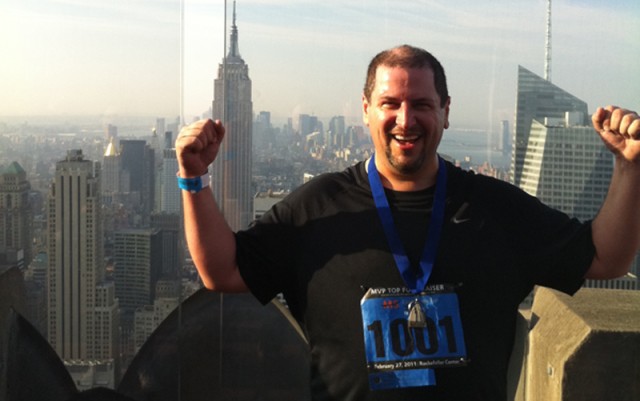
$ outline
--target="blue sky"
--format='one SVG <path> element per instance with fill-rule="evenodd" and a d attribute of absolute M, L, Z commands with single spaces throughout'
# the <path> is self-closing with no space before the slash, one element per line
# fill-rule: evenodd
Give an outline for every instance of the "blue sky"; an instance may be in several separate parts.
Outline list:
<path fill-rule="evenodd" d="M 277 121 L 302 112 L 325 118 L 342 113 L 357 122 L 360 112 L 360 94 L 367 62 L 378 51 L 404 42 L 430 49 L 441 61 L 447 71 L 452 99 L 452 121 L 457 126 L 496 130 L 503 119 L 513 121 L 518 63 L 538 74 L 543 74 L 546 0 L 451 1 L 343 0 L 240 0 L 237 4 L 240 52 L 249 65 L 253 86 L 254 111 L 270 110 Z M 61 114 L 92 114 L 106 116 L 145 114 L 170 118 L 180 113 L 182 95 L 186 121 L 206 111 L 211 103 L 213 82 L 223 55 L 224 32 L 229 33 L 223 22 L 224 3 L 219 0 L 184 0 L 184 82 L 181 92 L 180 69 L 180 0 L 0 0 L 0 115 Z M 553 4 L 552 82 L 586 101 L 592 110 L 599 105 L 614 103 L 640 110 L 640 4 L 637 0 L 599 1 L 555 0 Z M 232 2 L 228 4 L 229 25 Z"/>

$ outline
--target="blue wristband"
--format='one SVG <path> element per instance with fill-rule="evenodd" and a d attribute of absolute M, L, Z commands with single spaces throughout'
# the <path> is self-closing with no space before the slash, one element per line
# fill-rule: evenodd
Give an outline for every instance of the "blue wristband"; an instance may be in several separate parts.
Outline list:
<path fill-rule="evenodd" d="M 183 190 L 187 191 L 194 194 L 209 186 L 209 176 L 207 172 L 201 176 L 192 178 L 184 178 L 177 176 L 178 187 Z"/>

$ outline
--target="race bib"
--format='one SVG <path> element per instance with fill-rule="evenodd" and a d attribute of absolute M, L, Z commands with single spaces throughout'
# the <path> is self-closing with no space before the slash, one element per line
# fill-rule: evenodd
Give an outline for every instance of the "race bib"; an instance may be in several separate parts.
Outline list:
<path fill-rule="evenodd" d="M 417 295 L 405 288 L 370 288 L 361 301 L 366 359 L 371 390 L 436 385 L 433 367 L 458 367 L 466 364 L 467 358 L 457 297 L 451 286 L 439 285 L 431 285 L 423 292 Z M 415 321 L 416 309 L 420 317 Z"/>

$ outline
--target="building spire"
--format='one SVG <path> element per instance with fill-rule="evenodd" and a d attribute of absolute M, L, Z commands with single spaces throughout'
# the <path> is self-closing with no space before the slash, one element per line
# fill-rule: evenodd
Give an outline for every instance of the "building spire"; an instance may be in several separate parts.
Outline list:
<path fill-rule="evenodd" d="M 119 156 L 118 152 L 114 144 L 114 138 L 110 136 L 110 140 L 108 145 L 104 154 L 104 157 L 114 157 Z"/>
<path fill-rule="evenodd" d="M 236 3 L 234 0 L 233 7 L 233 17 L 231 30 L 230 43 L 228 58 L 232 59 L 241 59 L 238 46 L 238 30 L 236 24 Z"/>
<path fill-rule="evenodd" d="M 547 0 L 546 30 L 545 53 L 544 78 L 547 81 L 551 82 L 551 44 L 552 46 L 551 37 L 551 0 Z"/>

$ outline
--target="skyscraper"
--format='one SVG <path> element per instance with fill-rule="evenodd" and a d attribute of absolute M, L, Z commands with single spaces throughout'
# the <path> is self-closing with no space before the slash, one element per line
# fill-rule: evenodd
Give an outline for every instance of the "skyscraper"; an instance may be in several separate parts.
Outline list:
<path fill-rule="evenodd" d="M 163 157 L 160 171 L 160 196 L 159 211 L 163 213 L 177 214 L 178 216 L 181 212 L 181 196 L 180 191 L 177 185 L 176 177 L 176 173 L 178 170 L 178 165 L 175 148 L 163 149 Z"/>
<path fill-rule="evenodd" d="M 49 312 L 48 329 L 49 342 L 63 360 L 87 360 L 112 358 L 117 355 L 107 355 L 117 348 L 113 346 L 117 314 L 117 303 L 113 297 L 115 292 L 104 280 L 103 234 L 100 187 L 100 164 L 83 158 L 82 150 L 69 150 L 65 159 L 56 163 L 56 177 L 50 188 L 48 215 L 48 245 L 49 257 L 48 280 L 48 308 Z"/>
<path fill-rule="evenodd" d="M 613 155 L 606 148 L 591 126 L 587 126 L 586 117 L 580 113 L 567 113 L 566 119 L 546 119 L 542 122 L 533 120 L 529 135 L 529 139 L 524 161 L 520 187 L 545 203 L 583 221 L 593 218 L 597 213 L 606 195 L 613 170 Z"/>
<path fill-rule="evenodd" d="M 134 344 L 134 316 L 136 309 L 153 303 L 155 289 L 155 285 L 161 273 L 163 252 L 160 231 L 152 229 L 126 229 L 114 231 L 114 266 L 115 294 L 118 299 L 121 310 L 121 350 L 125 365 L 133 357 L 135 349 Z"/>
<path fill-rule="evenodd" d="M 529 135 L 533 119 L 543 122 L 545 118 L 564 118 L 566 112 L 579 112 L 587 116 L 587 104 L 574 96 L 519 65 L 518 74 L 515 133 L 512 145 L 513 149 L 510 172 L 510 181 L 520 187 L 524 159 L 529 140 Z"/>
<path fill-rule="evenodd" d="M 21 269 L 27 268 L 32 258 L 32 214 L 29 198 L 30 184 L 26 178 L 26 173 L 19 163 L 14 162 L 6 167 L 0 166 L 0 265 L 16 266 Z"/>
<path fill-rule="evenodd" d="M 510 178 L 515 184 L 550 206 L 581 220 L 591 219 L 597 214 L 606 195 L 613 170 L 613 156 L 606 148 L 588 121 L 587 103 L 581 100 L 522 67 L 519 68 L 515 136 L 513 148 Z M 608 288 L 622 288 L 614 279 L 603 283 L 595 283 Z M 632 271 L 637 273 L 640 257 L 636 257 Z"/>
<path fill-rule="evenodd" d="M 164 135 L 163 150 L 166 149 L 170 149 L 174 148 L 173 134 L 172 131 L 165 131 Z"/>
<path fill-rule="evenodd" d="M 129 229 L 116 231 L 114 235 L 114 274 L 116 286 L 116 294 L 123 312 L 132 314 L 136 308 L 153 303 L 156 283 L 162 274 L 162 240 L 159 229 Z"/>
<path fill-rule="evenodd" d="M 217 158 L 211 168 L 213 193 L 230 227 L 235 230 L 247 227 L 251 220 L 252 210 L 252 192 L 251 188 L 252 168 L 252 103 L 251 82 L 248 72 L 248 67 L 240 55 L 238 45 L 238 30 L 236 24 L 236 15 L 234 2 L 233 19 L 228 53 L 218 68 L 218 77 L 214 82 L 213 117 L 221 120 L 225 124 L 226 135 Z"/>
<path fill-rule="evenodd" d="M 327 133 L 327 139 L 324 144 L 330 149 L 337 148 L 339 149 L 344 146 L 344 137 L 346 134 L 346 129 L 345 120 L 344 116 L 335 116 L 330 119 L 329 125 L 329 130 Z"/>
<path fill-rule="evenodd" d="M 184 253 L 183 251 L 185 242 L 184 237 L 183 220 L 181 214 L 167 213 L 156 213 L 151 216 L 151 227 L 160 231 L 161 241 L 160 251 L 161 253 L 161 278 L 167 280 L 179 280 L 181 263 L 184 259 Z M 174 183 L 175 181 L 175 173 L 174 175 Z"/>
<path fill-rule="evenodd" d="M 137 211 L 140 215 L 142 227 L 148 225 L 149 217 L 153 209 L 155 193 L 155 159 L 154 150 L 149 146 L 145 140 L 127 139 L 129 140 L 120 140 L 120 164 L 122 172 L 121 181 L 121 186 L 124 192 L 128 192 L 131 196 L 137 206 Z"/>
<path fill-rule="evenodd" d="M 103 201 L 107 205 L 117 202 L 121 190 L 120 169 L 120 156 L 114 143 L 114 139 L 113 136 L 110 140 L 103 157 L 103 176 L 101 179 L 101 193 L 103 197 Z"/>
<path fill-rule="evenodd" d="M 314 132 L 318 130 L 318 120 L 316 116 L 312 116 L 307 114 L 298 114 L 298 133 L 303 137 Z"/>
<path fill-rule="evenodd" d="M 254 122 L 253 131 L 253 141 L 254 151 L 265 151 L 275 146 L 275 140 L 276 142 L 275 134 L 271 122 L 271 113 L 267 111 L 262 111 L 258 113 Z"/>
<path fill-rule="evenodd" d="M 509 156 L 511 153 L 512 144 L 511 143 L 511 135 L 509 129 L 509 123 L 506 119 L 501 122 L 502 128 L 502 134 L 500 140 L 500 144 L 499 148 L 501 149 L 504 156 Z"/>

